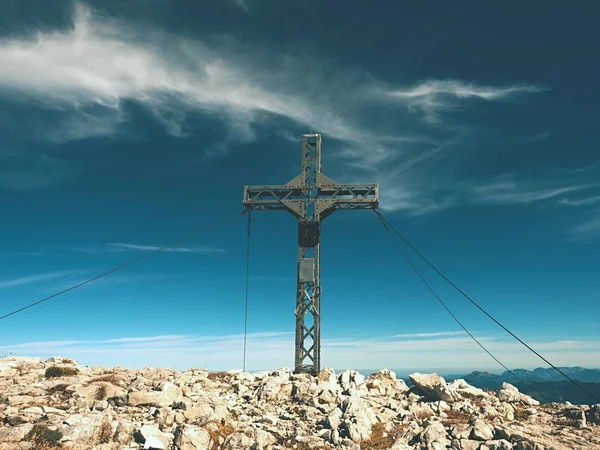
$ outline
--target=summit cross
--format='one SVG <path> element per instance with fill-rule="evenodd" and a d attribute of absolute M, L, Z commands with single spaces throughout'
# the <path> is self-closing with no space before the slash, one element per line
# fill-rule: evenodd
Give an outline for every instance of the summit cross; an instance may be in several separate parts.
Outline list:
<path fill-rule="evenodd" d="M 321 301 L 320 250 L 321 221 L 337 210 L 377 209 L 379 200 L 379 184 L 337 184 L 321 172 L 321 134 L 302 134 L 302 157 L 300 174 L 284 185 L 244 186 L 243 205 L 249 210 L 282 210 L 290 212 L 298 219 L 298 264 L 297 269 L 295 351 L 295 373 L 310 373 L 316 376 L 320 371 L 321 343 Z"/>

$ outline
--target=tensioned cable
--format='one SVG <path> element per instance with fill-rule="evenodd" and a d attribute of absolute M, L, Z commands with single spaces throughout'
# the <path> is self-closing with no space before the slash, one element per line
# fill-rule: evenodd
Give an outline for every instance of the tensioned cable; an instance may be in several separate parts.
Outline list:
<path fill-rule="evenodd" d="M 517 336 L 497 320 L 469 296 L 447 277 L 423 255 L 406 239 L 383 217 L 379 211 L 375 211 L 381 220 L 409 247 L 428 265 L 449 284 L 470 302 L 505 331 L 542 360 L 557 372 L 597 402 L 600 403 L 600 399 L 598 398 L 587 390 L 578 382 L 570 377 L 549 361 L 525 342 Z"/>
<path fill-rule="evenodd" d="M 243 360 L 243 370 L 245 373 L 246 367 L 247 336 L 248 310 L 249 289 L 250 271 L 250 259 L 251 217 L 251 210 L 248 210 L 247 238 L 246 259 L 246 275 L 245 298 L 244 328 L 244 337 Z"/>
<path fill-rule="evenodd" d="M 378 217 L 383 226 L 390 237 L 408 263 L 428 289 L 442 306 L 467 334 L 491 357 L 501 366 L 507 371 L 520 381 L 525 382 L 506 366 L 485 347 L 466 327 L 448 307 L 442 299 L 437 294 L 426 280 L 400 245 L 396 240 L 385 222 L 377 211 L 376 212 Z"/>
<path fill-rule="evenodd" d="M 191 236 L 185 239 L 178 240 L 160 248 L 149 252 L 137 258 L 128 261 L 110 270 L 104 272 L 91 278 L 60 291 L 47 297 L 6 314 L 0 317 L 0 320 L 16 314 L 66 293 L 104 277 L 157 254 L 181 244 L 188 240 Z M 226 218 L 216 223 L 212 226 L 204 229 L 201 232 L 197 232 L 192 235 L 195 236 L 210 229 L 216 228 L 240 215 L 245 214 L 247 210 L 242 210 L 234 215 Z"/>

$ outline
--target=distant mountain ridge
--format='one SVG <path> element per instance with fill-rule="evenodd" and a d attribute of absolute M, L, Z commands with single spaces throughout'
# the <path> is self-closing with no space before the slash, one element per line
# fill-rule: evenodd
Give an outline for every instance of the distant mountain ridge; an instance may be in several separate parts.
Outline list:
<path fill-rule="evenodd" d="M 517 369 L 511 371 L 525 382 L 518 381 L 514 375 L 507 371 L 499 375 L 486 372 L 476 371 L 460 377 L 472 385 L 485 389 L 496 390 L 500 389 L 504 381 L 517 386 L 521 391 L 543 403 L 568 401 L 574 404 L 590 404 L 595 401 L 588 395 L 552 368 L 537 368 L 533 370 Z M 580 367 L 558 367 L 561 371 L 574 380 L 580 383 L 582 387 L 596 397 L 600 399 L 600 369 L 588 369 Z"/>
<path fill-rule="evenodd" d="M 497 391 L 502 388 L 502 383 L 507 382 L 515 386 L 522 392 L 531 396 L 542 403 L 560 403 L 567 402 L 580 405 L 589 405 L 599 403 L 595 400 L 600 398 L 600 369 L 590 369 L 577 366 L 573 367 L 559 367 L 560 370 L 572 379 L 576 381 L 587 391 L 592 394 L 594 398 L 584 392 L 577 386 L 566 379 L 552 368 L 537 368 L 532 370 L 522 369 L 514 369 L 513 371 L 524 383 L 519 380 L 508 371 L 501 374 L 496 374 L 484 371 L 474 371 L 468 374 L 449 374 L 437 372 L 447 380 L 463 379 L 468 383 L 481 389 Z M 394 371 L 410 386 L 410 381 L 405 370 L 397 369 Z M 363 375 L 368 376 L 377 370 L 360 370 Z"/>
<path fill-rule="evenodd" d="M 515 369 L 512 372 L 524 381 L 531 382 L 561 382 L 566 381 L 564 377 L 555 370 L 551 368 L 540 368 L 532 370 L 522 369 Z M 507 382 L 514 384 L 519 382 L 511 372 L 507 371 L 499 375 L 487 372 L 475 371 L 467 375 L 461 376 L 467 381 L 474 384 L 478 382 L 486 384 L 491 383 L 499 386 L 503 382 Z M 600 383 L 600 369 L 589 369 L 581 367 L 559 367 L 558 369 L 574 380 L 589 383 Z M 489 386 L 480 386 L 484 388 Z"/>

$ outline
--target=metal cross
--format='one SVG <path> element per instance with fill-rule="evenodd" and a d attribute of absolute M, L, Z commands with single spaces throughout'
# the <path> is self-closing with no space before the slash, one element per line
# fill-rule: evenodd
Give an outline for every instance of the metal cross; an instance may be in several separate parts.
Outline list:
<path fill-rule="evenodd" d="M 321 134 L 303 134 L 302 139 L 302 164 L 301 173 L 284 185 L 245 186 L 243 203 L 248 210 L 284 210 L 293 214 L 298 220 L 298 258 L 296 298 L 295 373 L 311 373 L 316 375 L 320 370 L 320 349 L 321 297 L 320 268 L 320 233 L 321 221 L 339 209 L 377 209 L 379 198 L 379 184 L 337 184 L 321 173 Z"/>

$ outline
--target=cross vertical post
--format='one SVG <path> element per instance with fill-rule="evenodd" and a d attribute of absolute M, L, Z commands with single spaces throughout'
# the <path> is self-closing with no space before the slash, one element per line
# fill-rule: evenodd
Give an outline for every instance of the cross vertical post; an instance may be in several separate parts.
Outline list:
<path fill-rule="evenodd" d="M 295 350 L 295 373 L 309 373 L 316 375 L 320 370 L 321 344 L 321 306 L 320 251 L 321 221 L 339 209 L 377 209 L 379 198 L 379 184 L 337 184 L 321 173 L 321 134 L 303 134 L 302 139 L 301 173 L 284 185 L 245 186 L 243 204 L 249 210 L 284 210 L 293 214 L 298 220 L 298 264 L 297 268 Z"/>

